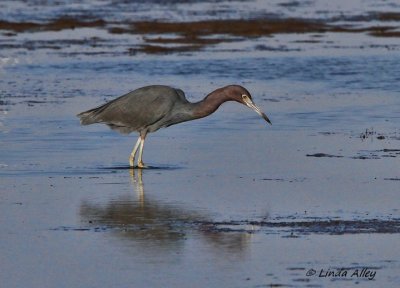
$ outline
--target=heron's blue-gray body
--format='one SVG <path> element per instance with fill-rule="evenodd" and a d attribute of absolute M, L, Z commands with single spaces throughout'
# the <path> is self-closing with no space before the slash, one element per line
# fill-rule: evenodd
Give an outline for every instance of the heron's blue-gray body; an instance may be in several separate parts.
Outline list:
<path fill-rule="evenodd" d="M 82 124 L 87 125 L 95 123 L 104 123 L 108 125 L 113 129 L 125 134 L 136 131 L 142 134 L 155 131 L 161 128 L 171 126 L 171 125 L 194 119 L 193 113 L 194 108 L 192 103 L 187 100 L 182 90 L 160 85 L 154 85 L 137 89 L 103 105 L 80 114 Z"/>

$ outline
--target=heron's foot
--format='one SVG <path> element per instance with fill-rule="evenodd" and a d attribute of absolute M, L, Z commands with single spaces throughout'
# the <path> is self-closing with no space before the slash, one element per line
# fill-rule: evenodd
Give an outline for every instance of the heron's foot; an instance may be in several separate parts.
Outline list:
<path fill-rule="evenodd" d="M 141 160 L 139 163 L 138 161 L 138 166 L 136 167 L 143 169 L 143 168 L 147 168 L 147 167 Z"/>
<path fill-rule="evenodd" d="M 134 166 L 134 157 L 130 156 L 129 159 L 129 164 L 132 169 Z"/>

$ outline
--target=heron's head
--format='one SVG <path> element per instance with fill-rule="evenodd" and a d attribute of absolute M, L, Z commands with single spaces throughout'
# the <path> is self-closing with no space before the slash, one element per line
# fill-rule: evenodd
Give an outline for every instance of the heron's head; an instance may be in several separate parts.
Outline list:
<path fill-rule="evenodd" d="M 272 124 L 271 122 L 265 113 L 254 103 L 251 95 L 248 90 L 241 86 L 237 85 L 231 85 L 226 87 L 228 91 L 229 96 L 233 99 L 232 100 L 236 101 L 247 106 L 253 110 L 258 114 L 266 121 L 270 124 Z"/>

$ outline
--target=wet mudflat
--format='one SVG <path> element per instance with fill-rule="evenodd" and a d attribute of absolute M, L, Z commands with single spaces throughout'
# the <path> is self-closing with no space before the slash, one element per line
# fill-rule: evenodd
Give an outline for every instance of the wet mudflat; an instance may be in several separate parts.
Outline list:
<path fill-rule="evenodd" d="M 365 287 L 395 287 L 399 286 L 400 178 L 400 97 L 400 43 L 398 37 L 400 7 L 395 0 L 376 6 L 374 1 L 335 2 L 335 6 L 320 2 L 276 1 L 267 5 L 262 1 L 207 2 L 203 1 L 134 4 L 118 1 L 79 2 L 32 4 L 28 1 L 3 1 L 0 5 L 0 249 L 1 261 L 0 278 L 6 287 L 337 287 L 361 285 Z M 216 88 L 233 83 L 241 84 L 250 90 L 256 102 L 273 121 L 270 127 L 248 108 L 231 103 L 225 104 L 211 117 L 170 127 L 148 136 L 144 158 L 150 169 L 128 170 L 128 157 L 137 135 L 121 136 L 101 125 L 81 127 L 75 114 L 142 86 L 156 83 L 170 85 L 183 89 L 190 100 L 197 101 Z"/>

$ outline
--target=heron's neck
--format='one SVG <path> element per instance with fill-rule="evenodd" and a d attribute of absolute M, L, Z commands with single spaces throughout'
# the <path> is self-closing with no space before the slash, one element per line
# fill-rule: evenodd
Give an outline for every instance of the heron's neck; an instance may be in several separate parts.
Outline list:
<path fill-rule="evenodd" d="M 200 118 L 205 117 L 211 114 L 217 110 L 222 103 L 232 100 L 222 89 L 217 89 L 209 94 L 202 100 L 198 102 L 193 104 L 194 108 L 193 113 L 196 118 Z"/>

